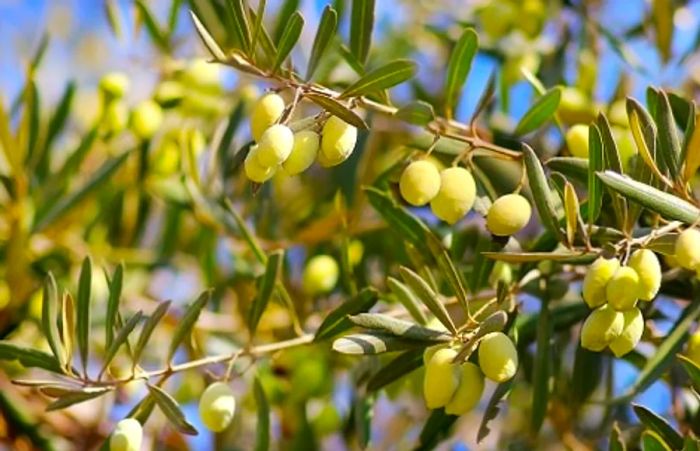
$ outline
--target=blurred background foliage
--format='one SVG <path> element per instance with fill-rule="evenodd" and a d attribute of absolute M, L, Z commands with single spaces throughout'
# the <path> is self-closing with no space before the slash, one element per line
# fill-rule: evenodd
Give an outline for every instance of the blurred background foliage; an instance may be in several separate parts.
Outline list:
<path fill-rule="evenodd" d="M 105 276 L 124 263 L 123 317 L 139 310 L 152 312 L 160 300 L 173 301 L 144 354 L 142 367 L 161 368 L 163 351 L 188 304 L 209 287 L 213 295 L 188 341 L 177 351 L 175 363 L 224 352 L 249 343 L 245 321 L 264 267 L 250 241 L 267 252 L 285 249 L 284 282 L 294 308 L 273 301 L 263 315 L 253 342 L 268 343 L 294 338 L 296 321 L 307 331 L 315 330 L 330 310 L 368 284 L 380 290 L 383 309 L 396 309 L 396 300 L 387 293 L 386 280 L 401 264 L 421 268 L 423 255 L 410 251 L 368 203 L 360 188 L 379 179 L 396 182 L 402 162 L 431 143 L 417 138 L 414 129 L 370 112 L 351 160 L 333 169 L 314 168 L 297 178 L 277 177 L 254 193 L 239 169 L 241 149 L 250 142 L 247 119 L 253 101 L 270 85 L 226 66 L 209 64 L 188 12 L 193 9 L 223 48 L 234 46 L 220 9 L 225 2 L 206 0 L 0 0 L 0 125 L 0 144 L 9 156 L 0 160 L 0 338 L 48 351 L 40 332 L 42 282 L 49 270 L 63 287 L 75 293 L 84 257 L 92 258 L 92 348 L 97 357 L 105 352 L 104 325 L 109 292 Z M 643 99 L 650 84 L 693 98 L 700 82 L 700 3 L 694 1 L 644 0 L 376 1 L 375 27 L 367 67 L 409 57 L 420 65 L 416 78 L 391 90 L 391 100 L 398 106 L 419 98 L 442 112 L 444 71 L 450 50 L 466 25 L 476 28 L 481 45 L 453 118 L 468 124 L 493 76 L 492 90 L 499 94 L 477 121 L 482 136 L 507 148 L 518 148 L 515 126 L 537 97 L 536 80 L 547 86 L 563 85 L 561 123 L 588 122 L 601 110 L 612 118 L 615 101 L 630 96 Z M 327 342 L 271 354 L 255 362 L 241 361 L 232 383 L 241 405 L 233 427 L 221 436 L 184 437 L 156 413 L 147 426 L 148 447 L 159 449 L 252 449 L 261 405 L 255 399 L 251 372 L 256 372 L 271 408 L 270 436 L 276 449 L 352 449 L 367 445 L 372 449 L 410 449 L 417 441 L 428 415 L 421 398 L 422 368 L 372 394 L 354 388 L 389 360 L 382 356 L 360 361 L 331 352 Z M 524 369 L 480 449 L 585 449 L 606 446 L 613 419 L 626 426 L 640 424 L 629 405 L 609 406 L 583 403 L 587 399 L 626 394 L 643 362 L 583 356 L 569 327 L 553 337 L 553 377 L 548 419 L 539 435 L 530 433 L 532 346 L 521 349 Z M 52 413 L 44 412 L 48 399 L 34 390 L 12 386 L 10 379 L 27 377 L 18 362 L 3 362 L 0 374 L 0 440 L 10 449 L 88 449 L 98 446 L 110 432 L 113 421 L 122 418 L 144 394 L 145 388 L 133 382 L 93 401 Z M 697 428 L 698 400 L 679 388 L 683 374 L 676 368 L 634 399 L 687 430 Z M 452 255 L 466 274 L 472 273 L 477 251 L 491 245 L 480 214 L 473 214 L 451 229 L 423 209 L 413 211 L 451 244 Z M 308 59 L 316 27 L 326 1 L 268 1 L 264 22 L 276 43 L 292 11 L 300 9 L 307 23 L 291 57 L 300 64 Z M 314 80 L 341 89 L 358 76 L 341 42 L 348 42 L 351 1 L 335 0 L 340 37 L 318 67 Z M 301 287 L 303 263 L 316 254 L 329 254 L 341 263 L 341 281 L 331 293 L 312 296 Z M 196 401 L 203 387 L 226 368 L 177 373 L 166 385 L 191 421 L 197 425 Z M 511 192 L 521 180 L 519 164 L 477 158 L 480 182 L 500 194 Z M 479 409 L 461 418 L 444 438 L 443 449 L 476 449 L 476 437 L 489 397 L 485 396 Z M 561 127 L 547 127 L 527 137 L 542 159 L 566 153 Z M 681 309 L 670 297 L 658 301 L 653 342 L 673 325 Z M 577 301 L 581 271 L 572 268 L 557 280 L 556 302 Z M 163 117 L 152 132 L 133 125 L 139 110 L 149 100 L 163 108 Z M 129 87 L 123 99 L 112 99 L 99 82 L 110 71 L 127 74 Z M 540 305 L 529 293 L 517 296 L 525 323 Z M 108 370 L 116 376 L 130 370 L 127 356 L 118 354 Z M 527 244 L 541 229 L 534 220 L 519 238 Z M 523 326 L 521 332 L 522 346 L 533 344 L 533 324 Z M 494 287 L 487 282 L 471 289 L 493 295 Z M 436 153 L 435 161 L 448 166 L 454 156 Z M 668 288 L 682 298 L 686 285 Z"/>

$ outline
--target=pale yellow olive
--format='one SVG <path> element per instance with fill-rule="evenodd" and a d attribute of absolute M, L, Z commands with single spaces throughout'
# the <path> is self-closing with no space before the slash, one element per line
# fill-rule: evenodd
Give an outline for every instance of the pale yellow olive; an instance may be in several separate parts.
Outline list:
<path fill-rule="evenodd" d="M 617 270 L 606 286 L 606 299 L 611 307 L 619 311 L 622 311 L 634 308 L 637 302 L 640 288 L 640 283 L 639 276 L 635 270 L 628 266 L 623 266 Z"/>
<path fill-rule="evenodd" d="M 420 160 L 410 163 L 404 170 L 399 181 L 399 186 L 401 195 L 405 201 L 414 206 L 423 206 L 432 200 L 438 193 L 440 189 L 441 178 L 437 168 L 430 162 L 426 160 Z"/>
<path fill-rule="evenodd" d="M 129 89 L 130 83 L 128 76 L 126 74 L 119 72 L 112 72 L 105 75 L 100 79 L 99 86 L 100 90 L 110 98 L 118 99 L 124 96 Z"/>
<path fill-rule="evenodd" d="M 251 135 L 255 141 L 259 141 L 266 130 L 280 119 L 285 107 L 284 101 L 281 96 L 275 93 L 268 93 L 259 99 L 253 108 L 250 121 L 251 131 Z"/>
<path fill-rule="evenodd" d="M 584 300 L 590 308 L 596 308 L 606 302 L 606 287 L 608 283 L 619 268 L 620 264 L 619 260 L 615 258 L 607 259 L 599 256 L 589 268 L 584 278 L 583 282 L 582 295 Z"/>
<path fill-rule="evenodd" d="M 487 213 L 487 227 L 491 233 L 497 236 L 509 236 L 519 231 L 526 226 L 530 219 L 531 215 L 531 207 L 528 201 L 522 196 L 518 194 L 509 194 L 500 197 L 494 201 Z"/>
<path fill-rule="evenodd" d="M 200 417 L 206 428 L 214 432 L 220 432 L 227 428 L 231 422 L 235 414 L 236 402 L 233 392 L 227 383 L 219 382 L 215 382 L 208 387 L 203 393 L 200 399 L 199 406 Z"/>
<path fill-rule="evenodd" d="M 675 244 L 675 258 L 677 262 L 681 267 L 692 270 L 696 270 L 700 264 L 700 231 L 694 228 L 689 228 L 680 233 Z"/>
<path fill-rule="evenodd" d="M 452 398 L 445 406 L 445 413 L 452 415 L 462 415 L 468 412 L 478 405 L 484 389 L 484 377 L 478 366 L 470 362 L 466 362 L 461 365 L 459 383 L 457 389 Z"/>
<path fill-rule="evenodd" d="M 291 153 L 282 165 L 284 171 L 289 175 L 297 175 L 309 168 L 317 158 L 320 140 L 318 134 L 311 130 L 303 130 L 294 134 L 294 143 Z"/>
<path fill-rule="evenodd" d="M 640 310 L 637 307 L 623 312 L 624 324 L 620 335 L 613 339 L 609 345 L 616 357 L 620 357 L 633 350 L 640 341 L 644 328 L 644 320 Z"/>
<path fill-rule="evenodd" d="M 623 314 L 606 304 L 593 311 L 584 322 L 581 331 L 581 347 L 598 352 L 603 350 L 616 338 L 621 334 L 625 323 Z"/>
<path fill-rule="evenodd" d="M 260 164 L 267 167 L 276 166 L 285 162 L 291 153 L 294 145 L 294 135 L 290 128 L 285 125 L 279 124 L 275 124 L 268 128 L 263 134 L 258 143 L 258 148 L 257 157 Z"/>
<path fill-rule="evenodd" d="M 337 165 L 343 162 L 350 156 L 354 149 L 357 138 L 357 128 L 345 122 L 341 119 L 335 116 L 331 116 L 325 123 L 322 131 L 321 148 L 317 158 L 322 167 L 329 167 Z"/>
<path fill-rule="evenodd" d="M 135 419 L 129 417 L 118 422 L 109 439 L 109 447 L 110 451 L 140 451 L 143 435 L 143 430 L 141 424 Z"/>
<path fill-rule="evenodd" d="M 648 249 L 639 249 L 631 254 L 628 264 L 631 268 L 635 270 L 639 277 L 639 299 L 646 301 L 650 301 L 655 297 L 659 290 L 661 283 L 662 274 L 659 260 L 655 253 Z"/>
<path fill-rule="evenodd" d="M 456 391 L 459 381 L 459 367 L 453 363 L 453 359 L 457 356 L 457 352 L 450 348 L 443 348 L 436 351 L 432 356 L 426 366 L 425 371 L 424 384 L 423 388 L 426 405 L 429 409 L 435 409 L 443 407 L 449 403 Z"/>
<path fill-rule="evenodd" d="M 431 209 L 435 216 L 445 221 L 450 224 L 454 224 L 467 214 L 472 207 L 474 203 L 476 195 L 476 186 L 473 177 L 469 171 L 461 167 L 451 167 L 440 172 L 440 183 L 438 193 L 430 200 Z"/>
<path fill-rule="evenodd" d="M 493 332 L 486 335 L 481 339 L 478 350 L 478 359 L 480 368 L 486 377 L 495 382 L 503 382 L 512 378 L 516 373 L 518 366 L 518 355 L 515 346 L 510 338 L 502 332 Z"/>
<path fill-rule="evenodd" d="M 328 255 L 318 255 L 311 258 L 307 263 L 302 276 L 302 285 L 305 292 L 310 295 L 315 295 L 325 293 L 331 291 L 335 286 L 338 280 L 339 274 L 339 268 L 338 264 L 334 258 Z"/>
<path fill-rule="evenodd" d="M 161 107 L 154 101 L 149 99 L 141 102 L 132 110 L 130 123 L 131 129 L 135 135 L 143 139 L 149 139 L 153 137 L 163 123 L 163 113 Z"/>
<path fill-rule="evenodd" d="M 252 145 L 250 150 L 244 161 L 244 171 L 249 180 L 258 183 L 263 183 L 271 178 L 275 173 L 277 167 L 262 166 L 257 157 L 258 149 L 258 145 Z"/>
<path fill-rule="evenodd" d="M 582 124 L 576 124 L 569 129 L 566 133 L 565 138 L 568 150 L 573 156 L 581 158 L 588 158 L 589 154 L 589 126 Z"/>

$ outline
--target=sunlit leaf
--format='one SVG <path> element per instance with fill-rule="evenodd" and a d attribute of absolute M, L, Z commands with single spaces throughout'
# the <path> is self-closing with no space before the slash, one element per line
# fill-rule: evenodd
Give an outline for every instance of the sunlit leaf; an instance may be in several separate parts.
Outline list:
<path fill-rule="evenodd" d="M 352 6 L 350 28 L 350 50 L 360 63 L 364 64 L 367 60 L 369 54 L 374 24 L 374 18 L 375 0 L 352 0 Z"/>
<path fill-rule="evenodd" d="M 160 387 L 149 384 L 147 386 L 150 394 L 153 398 L 158 406 L 172 425 L 181 433 L 189 435 L 198 435 L 197 431 L 186 419 L 184 414 L 178 404 L 177 401 Z"/>
<path fill-rule="evenodd" d="M 166 360 L 170 361 L 174 355 L 176 350 L 190 333 L 196 322 L 202 310 L 210 300 L 211 296 L 211 291 L 207 290 L 200 295 L 196 301 L 189 306 L 174 332 L 169 347 Z"/>
<path fill-rule="evenodd" d="M 401 320 L 385 314 L 377 313 L 361 313 L 349 316 L 349 320 L 355 325 L 366 329 L 375 330 L 407 339 L 425 341 L 433 341 L 438 343 L 450 341 L 452 337 L 445 332 L 421 326 L 412 322 Z"/>
<path fill-rule="evenodd" d="M 296 44 L 301 34 L 304 23 L 304 17 L 296 11 L 290 18 L 278 44 L 277 53 L 272 69 L 276 73 L 287 58 Z"/>
<path fill-rule="evenodd" d="M 470 70 L 474 58 L 478 50 L 478 36 L 474 29 L 470 28 L 466 28 L 452 50 L 448 63 L 447 68 L 444 92 L 446 115 L 450 119 L 453 115 L 453 111 L 455 107 L 459 102 L 462 90 Z"/>
<path fill-rule="evenodd" d="M 366 287 L 359 292 L 354 298 L 350 299 L 328 314 L 317 330 L 313 341 L 318 341 L 332 337 L 352 327 L 352 324 L 348 318 L 348 315 L 352 315 L 368 311 L 378 301 L 378 293 L 370 287 Z"/>
<path fill-rule="evenodd" d="M 337 100 L 328 96 L 313 94 L 306 94 L 305 97 L 312 101 L 333 115 L 338 117 L 347 123 L 361 129 L 368 129 L 368 126 L 365 122 L 359 115 Z"/>
<path fill-rule="evenodd" d="M 338 16 L 335 10 L 330 6 L 326 6 L 323 11 L 316 34 L 310 56 L 307 68 L 306 75 L 307 80 L 311 79 L 332 39 L 335 34 L 338 20 Z"/>
<path fill-rule="evenodd" d="M 284 252 L 280 250 L 271 253 L 268 257 L 265 272 L 260 282 L 258 293 L 251 306 L 248 318 L 248 326 L 252 336 L 254 335 L 261 317 L 265 310 L 271 298 L 281 273 L 284 256 Z"/>
<path fill-rule="evenodd" d="M 416 63 L 410 60 L 396 60 L 386 64 L 363 75 L 360 79 L 353 83 L 344 90 L 340 98 L 345 98 L 356 97 L 368 94 L 385 89 L 390 88 L 414 77 L 417 71 L 417 67 Z"/>
<path fill-rule="evenodd" d="M 520 120 L 515 129 L 515 134 L 522 135 L 529 133 L 539 128 L 551 119 L 557 111 L 561 96 L 561 88 L 556 87 L 549 90 L 536 101 Z"/>

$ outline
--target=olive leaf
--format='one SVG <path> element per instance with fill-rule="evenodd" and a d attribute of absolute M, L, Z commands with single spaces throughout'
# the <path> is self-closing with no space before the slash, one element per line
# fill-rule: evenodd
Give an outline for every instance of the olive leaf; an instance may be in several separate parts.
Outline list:
<path fill-rule="evenodd" d="M 181 433 L 189 435 L 198 435 L 197 431 L 186 419 L 176 400 L 161 388 L 154 385 L 148 384 L 147 386 L 150 394 L 158 406 L 172 425 Z"/>

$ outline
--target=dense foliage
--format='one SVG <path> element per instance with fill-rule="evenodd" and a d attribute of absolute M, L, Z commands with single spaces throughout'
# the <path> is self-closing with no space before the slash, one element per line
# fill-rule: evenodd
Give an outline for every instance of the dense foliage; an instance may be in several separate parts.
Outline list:
<path fill-rule="evenodd" d="M 126 71 L 101 74 L 92 115 L 76 99 L 77 84 L 69 82 L 57 104 L 46 107 L 36 78 L 51 39 L 44 38 L 29 63 L 19 96 L 0 103 L 0 440 L 17 449 L 112 449 L 428 449 L 460 443 L 480 449 L 523 448 L 698 449 L 700 371 L 700 204 L 697 199 L 700 144 L 691 63 L 700 40 L 675 25 L 694 13 L 692 2 L 646 1 L 643 21 L 626 31 L 606 27 L 605 16 L 615 1 L 505 0 L 479 2 L 339 0 L 321 6 L 298 0 L 170 0 L 163 9 L 141 0 L 123 3 L 105 0 L 105 12 L 114 36 L 143 33 L 155 56 L 147 62 L 157 81 L 147 96 L 134 97 L 135 80 Z M 662 68 L 680 68 L 687 82 L 639 88 L 655 69 L 629 45 L 642 41 Z M 613 57 L 625 70 L 613 77 L 598 62 Z M 186 44 L 200 46 L 196 57 Z"/>

